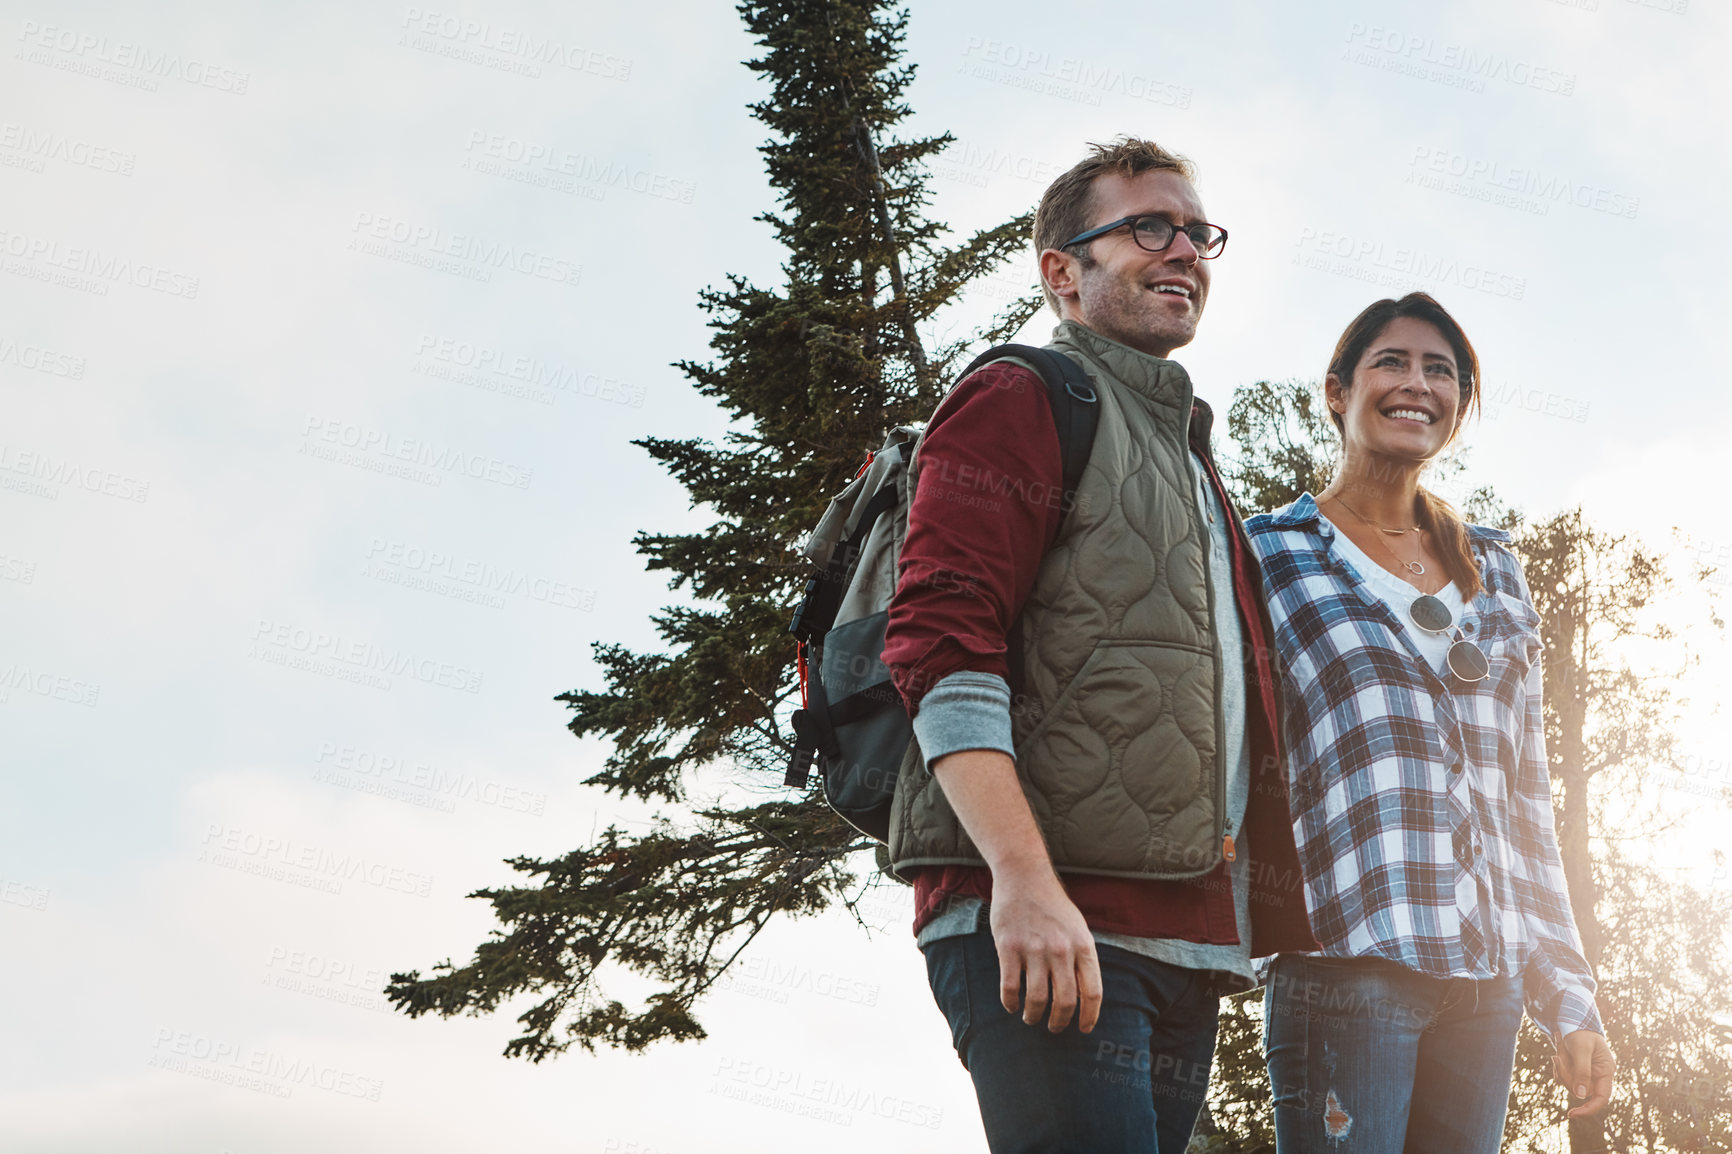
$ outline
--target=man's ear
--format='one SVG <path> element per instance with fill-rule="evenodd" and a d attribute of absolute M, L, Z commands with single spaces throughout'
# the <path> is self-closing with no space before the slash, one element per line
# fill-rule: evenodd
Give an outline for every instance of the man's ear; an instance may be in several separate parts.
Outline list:
<path fill-rule="evenodd" d="M 1044 284 L 1060 302 L 1061 308 L 1067 303 L 1074 305 L 1079 294 L 1077 279 L 1081 264 L 1074 255 L 1055 249 L 1046 249 L 1039 254 L 1039 271 Z"/>

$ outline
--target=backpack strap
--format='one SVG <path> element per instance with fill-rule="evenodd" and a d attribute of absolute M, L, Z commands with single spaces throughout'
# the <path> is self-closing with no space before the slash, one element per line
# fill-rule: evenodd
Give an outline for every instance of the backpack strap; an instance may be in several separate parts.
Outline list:
<path fill-rule="evenodd" d="M 1046 386 L 1060 448 L 1063 483 L 1061 517 L 1074 505 L 1084 470 L 1091 455 L 1099 421 L 1099 398 L 1088 376 L 1072 357 L 1051 349 L 1007 343 L 988 350 L 969 365 L 962 378 L 993 361 L 1009 358 L 1024 362 L 1037 371 Z M 1012 714 L 1020 707 L 1023 691 L 1021 672 L 1024 646 L 1023 619 L 1019 612 L 1006 636 L 1007 684 L 1012 694 Z"/>
<path fill-rule="evenodd" d="M 963 379 L 985 365 L 1004 359 L 1023 361 L 1036 370 L 1046 386 L 1061 451 L 1064 504 L 1060 507 L 1067 511 L 1073 503 L 1092 449 L 1099 421 L 1099 399 L 1091 381 L 1080 365 L 1070 356 L 1051 349 L 1017 344 L 1004 344 L 989 349 L 971 362 L 958 379 Z"/>

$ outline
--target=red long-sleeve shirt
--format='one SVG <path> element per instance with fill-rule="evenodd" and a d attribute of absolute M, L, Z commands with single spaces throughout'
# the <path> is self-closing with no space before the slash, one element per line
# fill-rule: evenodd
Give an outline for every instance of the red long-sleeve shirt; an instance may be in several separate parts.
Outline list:
<path fill-rule="evenodd" d="M 963 380 L 935 413 L 925 437 L 883 657 L 912 715 L 927 691 L 951 673 L 966 671 L 1008 676 L 1006 637 L 1062 524 L 1062 460 L 1045 385 L 1035 373 L 1017 365 L 998 362 Z M 1254 560 L 1235 515 L 1231 533 L 1235 595 L 1246 645 L 1248 724 L 1253 780 L 1244 834 L 1252 859 L 1253 952 L 1315 948 L 1305 916 L 1279 758 L 1265 610 Z M 1228 869 L 1225 861 L 1203 878 L 1173 881 L 1061 874 L 1061 879 L 1092 931 L 1216 944 L 1238 943 Z M 984 867 L 948 866 L 910 870 L 916 894 L 915 933 L 954 897 L 991 898 L 991 873 Z M 1233 508 L 1211 464 L 1208 478 L 1225 507 Z M 1203 438 L 1193 420 L 1192 444 Z"/>

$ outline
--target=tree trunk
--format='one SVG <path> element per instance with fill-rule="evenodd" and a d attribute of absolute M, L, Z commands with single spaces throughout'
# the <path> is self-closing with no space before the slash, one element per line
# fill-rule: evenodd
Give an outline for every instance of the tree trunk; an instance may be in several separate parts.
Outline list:
<path fill-rule="evenodd" d="M 1553 706 L 1559 724 L 1558 747 L 1553 753 L 1554 788 L 1562 795 L 1554 800 L 1560 853 L 1572 907 L 1588 961 L 1597 971 L 1605 944 L 1596 911 L 1598 893 L 1593 878 L 1590 845 L 1589 785 L 1592 771 L 1588 768 L 1586 730 L 1589 695 L 1587 667 L 1589 575 L 1585 572 L 1579 544 L 1572 543 L 1563 571 L 1567 578 L 1552 623 L 1557 641 L 1556 657 L 1561 665 L 1549 679 Z M 1568 1125 L 1569 1154 L 1602 1154 L 1607 1148 L 1602 1119 L 1598 1116 L 1571 1119 Z"/>
<path fill-rule="evenodd" d="M 1560 630 L 1570 644 L 1558 646 L 1564 666 L 1550 679 L 1556 690 L 1551 699 L 1560 727 L 1558 747 L 1553 756 L 1554 811 L 1557 818 L 1558 845 L 1575 918 L 1589 963 L 1597 967 L 1603 953 L 1603 935 L 1596 913 L 1598 894 L 1593 880 L 1590 846 L 1589 770 L 1585 764 L 1587 753 L 1586 731 L 1589 691 L 1583 662 L 1578 659 L 1577 647 L 1585 642 L 1581 611 L 1584 590 L 1572 590 Z"/>

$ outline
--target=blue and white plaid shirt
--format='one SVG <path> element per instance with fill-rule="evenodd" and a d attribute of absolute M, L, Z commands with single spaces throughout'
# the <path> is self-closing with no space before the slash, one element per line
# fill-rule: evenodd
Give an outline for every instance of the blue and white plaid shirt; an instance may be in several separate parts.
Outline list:
<path fill-rule="evenodd" d="M 1474 684 L 1435 671 L 1414 647 L 1408 632 L 1334 545 L 1335 531 L 1308 493 L 1284 509 L 1248 519 L 1247 528 L 1261 561 L 1282 663 L 1292 810 L 1313 929 L 1328 956 L 1381 956 L 1435 977 L 1522 976 L 1529 1015 L 1557 1040 L 1579 1028 L 1603 1033 L 1594 1001 L 1595 984 L 1576 928 L 1555 836 L 1543 723 L 1540 622 L 1506 533 L 1476 525 L 1467 529 L 1486 589 L 1471 600 L 1459 625 L 1488 658 L 1491 676 Z"/>

